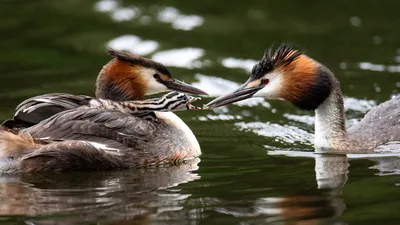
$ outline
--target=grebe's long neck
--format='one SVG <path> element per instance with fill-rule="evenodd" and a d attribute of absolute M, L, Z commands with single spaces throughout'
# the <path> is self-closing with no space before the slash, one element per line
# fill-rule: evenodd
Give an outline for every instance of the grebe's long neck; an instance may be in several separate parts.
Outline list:
<path fill-rule="evenodd" d="M 345 122 L 346 120 L 345 116 L 343 99 L 341 91 L 339 82 L 336 78 L 332 76 L 332 88 L 331 92 L 329 96 L 315 111 L 316 115 L 315 120 L 315 146 L 317 150 L 325 151 L 328 149 L 336 149 L 345 144 L 344 142 L 349 142 L 348 134 L 347 134 Z"/>

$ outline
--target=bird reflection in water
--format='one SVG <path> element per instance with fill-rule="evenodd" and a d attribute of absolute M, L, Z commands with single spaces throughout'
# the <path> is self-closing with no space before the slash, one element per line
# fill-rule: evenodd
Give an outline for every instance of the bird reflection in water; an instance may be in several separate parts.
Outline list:
<path fill-rule="evenodd" d="M 249 224 L 345 224 L 341 217 L 346 208 L 342 193 L 348 178 L 349 157 L 344 154 L 312 154 L 302 156 L 311 157 L 315 160 L 315 172 L 316 188 L 307 188 L 303 191 L 278 190 L 277 194 L 261 193 L 262 198 L 258 197 L 247 200 L 242 196 L 232 196 L 228 198 L 212 197 L 213 188 L 201 185 L 203 191 L 211 194 L 204 196 L 193 196 L 190 188 L 183 191 L 177 186 L 181 184 L 197 180 L 201 177 L 195 173 L 198 168 L 198 160 L 172 167 L 143 169 L 134 172 L 130 170 L 109 172 L 87 173 L 78 172 L 63 174 L 22 174 L 18 176 L 3 176 L 0 185 L 0 214 L 10 217 L 3 217 L 1 221 L 8 221 L 12 223 L 18 220 L 12 215 L 28 215 L 23 218 L 27 224 L 54 224 L 55 219 L 60 224 L 75 224 L 79 222 L 99 221 L 105 224 L 148 224 L 152 223 L 163 224 L 200 224 L 213 218 L 216 213 L 231 216 L 232 221 L 240 221 L 242 225 Z M 374 169 L 380 169 L 378 175 L 393 173 L 400 171 L 393 157 L 381 157 L 372 160 L 379 163 L 369 168 Z M 260 187 L 252 186 L 253 189 L 264 188 L 268 185 L 260 182 Z M 276 188 L 270 186 L 267 190 L 278 189 L 283 186 L 277 184 Z M 51 214 L 51 218 L 42 217 Z"/>
<path fill-rule="evenodd" d="M 321 154 L 315 157 L 315 168 L 318 191 L 307 191 L 307 193 L 291 195 L 280 197 L 269 197 L 257 199 L 247 207 L 221 207 L 214 209 L 220 213 L 228 214 L 237 217 L 251 217 L 254 219 L 248 219 L 248 221 L 240 224 L 294 224 L 298 225 L 309 224 L 343 224 L 338 217 L 342 215 L 346 207 L 343 198 L 341 197 L 342 189 L 346 183 L 348 171 L 348 160 L 346 155 Z M 223 204 L 220 199 L 218 204 Z"/>
<path fill-rule="evenodd" d="M 169 217 L 182 218 L 181 210 L 190 194 L 181 193 L 177 185 L 193 181 L 200 178 L 195 172 L 198 168 L 199 159 L 195 159 L 181 165 L 157 168 L 151 168 L 133 171 L 129 170 L 110 172 L 86 173 L 81 172 L 62 174 L 25 174 L 3 177 L 0 183 L 0 215 L 29 215 L 25 222 L 29 224 L 54 224 L 55 216 L 68 215 L 57 219 L 57 224 L 73 224 L 86 221 L 102 221 L 106 222 L 119 221 L 114 224 L 123 224 L 122 221 L 129 222 L 135 221 L 140 223 L 153 219 Z M 13 222 L 15 218 L 3 218 L 2 220 Z M 52 214 L 50 219 L 41 216 Z"/>
<path fill-rule="evenodd" d="M 349 159 L 364 157 L 377 164 L 369 168 L 380 171 L 375 175 L 387 175 L 400 174 L 400 169 L 399 156 L 377 155 L 366 155 L 362 156 L 358 155 L 334 154 L 303 154 L 303 152 L 296 156 L 309 157 L 315 158 L 315 170 L 318 192 L 304 195 L 298 195 L 258 199 L 250 209 L 250 211 L 242 212 L 241 216 L 249 215 L 258 216 L 264 216 L 264 218 L 253 221 L 248 224 L 264 224 L 267 222 L 273 224 L 295 224 L 299 225 L 308 224 L 348 224 L 340 219 L 346 209 L 346 205 L 342 195 L 343 189 L 348 179 L 349 167 Z M 280 153 L 272 153 L 272 155 L 280 155 L 286 153 L 290 156 L 296 155 L 291 152 L 287 151 L 277 151 Z M 238 211 L 228 214 L 239 216 Z M 229 213 L 226 209 L 224 213 Z"/>

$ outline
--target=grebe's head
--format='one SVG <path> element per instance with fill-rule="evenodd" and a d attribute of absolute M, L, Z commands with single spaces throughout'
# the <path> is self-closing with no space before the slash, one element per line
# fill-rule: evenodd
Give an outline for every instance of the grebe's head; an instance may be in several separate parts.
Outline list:
<path fill-rule="evenodd" d="M 291 103 L 297 107 L 304 110 L 315 110 L 330 94 L 332 86 L 332 73 L 324 66 L 303 54 L 300 50 L 295 50 L 291 45 L 283 44 L 274 51 L 271 48 L 266 50 L 263 57 L 260 62 L 253 67 L 250 77 L 239 89 L 232 93 L 218 98 L 207 104 L 207 107 L 213 108 L 225 105 L 252 97 L 263 97 L 269 99 L 283 99 Z"/>
<path fill-rule="evenodd" d="M 143 57 L 124 52 L 109 49 L 108 54 L 114 58 L 106 64 L 100 72 L 96 84 L 96 97 L 101 98 L 119 101 L 135 99 L 143 99 L 144 96 L 168 91 L 170 90 L 193 94 L 207 95 L 207 93 L 199 89 L 189 85 L 172 77 L 171 73 L 162 64 Z"/>

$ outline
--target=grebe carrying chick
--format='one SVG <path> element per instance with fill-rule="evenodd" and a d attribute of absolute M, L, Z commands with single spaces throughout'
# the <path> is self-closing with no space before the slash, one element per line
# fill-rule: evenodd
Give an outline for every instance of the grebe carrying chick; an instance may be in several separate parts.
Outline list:
<path fill-rule="evenodd" d="M 369 111 L 361 121 L 346 130 L 346 121 L 343 100 L 339 82 L 332 72 L 325 66 L 287 44 L 283 44 L 274 51 L 270 48 L 266 50 L 261 60 L 253 68 L 250 77 L 239 89 L 232 93 L 218 98 L 208 103 L 206 107 L 213 108 L 225 105 L 253 97 L 261 97 L 269 99 L 282 99 L 291 103 L 296 107 L 305 110 L 315 110 L 315 140 L 314 144 L 317 152 L 360 153 L 370 153 L 380 146 L 393 143 L 400 142 L 400 99 L 399 95 L 383 103 Z"/>
<path fill-rule="evenodd" d="M 159 98 L 144 100 L 144 96 L 171 90 L 194 94 L 206 95 L 205 92 L 173 78 L 168 70 L 161 64 L 145 58 L 128 53 L 110 50 L 107 52 L 114 58 L 102 68 L 97 78 L 96 87 L 96 98 L 82 95 L 62 94 L 58 93 L 41 95 L 26 100 L 18 106 L 13 119 L 4 122 L 0 129 L 0 172 L 31 172 L 77 170 L 100 170 L 128 168 L 164 164 L 172 164 L 197 157 L 201 154 L 199 143 L 190 129 L 180 118 L 170 111 L 198 109 L 190 103 L 198 99 L 178 92 L 169 93 Z"/>

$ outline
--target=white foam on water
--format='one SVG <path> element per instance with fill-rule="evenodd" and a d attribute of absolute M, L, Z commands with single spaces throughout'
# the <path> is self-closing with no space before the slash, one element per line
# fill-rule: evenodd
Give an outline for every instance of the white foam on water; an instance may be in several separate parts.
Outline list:
<path fill-rule="evenodd" d="M 382 72 L 399 73 L 400 71 L 400 65 L 387 65 L 379 64 L 368 62 L 360 62 L 359 64 L 359 68 L 363 70 L 366 70 L 378 72 Z"/>
<path fill-rule="evenodd" d="M 166 23 L 170 23 L 171 24 L 173 29 L 182 30 L 192 30 L 196 27 L 198 27 L 204 24 L 204 18 L 198 15 L 187 15 L 183 14 L 177 9 L 173 7 L 166 7 L 161 9 L 158 13 L 157 18 L 160 22 Z"/>
<path fill-rule="evenodd" d="M 313 141 L 314 135 L 306 131 L 294 126 L 276 124 L 268 122 L 253 122 L 247 123 L 243 122 L 235 123 L 235 126 L 244 131 L 252 131 L 258 135 L 270 138 L 274 138 L 275 141 L 286 144 L 288 143 L 292 144 L 298 142 L 305 144 L 311 145 Z"/>
<path fill-rule="evenodd" d="M 224 67 L 229 68 L 238 68 L 246 70 L 247 72 L 251 72 L 251 71 L 253 67 L 257 62 L 256 60 L 248 59 L 240 59 L 229 57 L 230 58 L 226 58 L 222 59 L 221 63 Z"/>
<path fill-rule="evenodd" d="M 123 50 L 128 51 L 134 54 L 142 55 L 146 55 L 151 53 L 155 51 L 159 46 L 158 42 L 151 40 L 143 40 L 139 37 L 135 35 L 123 35 L 108 41 L 107 46 L 111 48 L 119 51 Z"/>
<path fill-rule="evenodd" d="M 110 12 L 114 10 L 118 7 L 118 5 L 117 1 L 113 0 L 101 0 L 94 4 L 95 11 L 102 12 Z"/>
<path fill-rule="evenodd" d="M 112 11 L 111 16 L 112 19 L 117 22 L 128 21 L 132 20 L 136 18 L 137 18 L 140 13 L 140 11 L 138 8 L 134 7 L 124 7 L 122 8 L 116 8 L 116 9 Z"/>
<path fill-rule="evenodd" d="M 203 49 L 198 48 L 186 47 L 188 48 L 172 49 L 158 52 L 153 55 L 152 59 L 163 64 L 167 66 L 172 66 L 191 69 L 192 68 L 201 68 L 202 64 L 198 59 L 204 56 L 205 52 Z"/>

